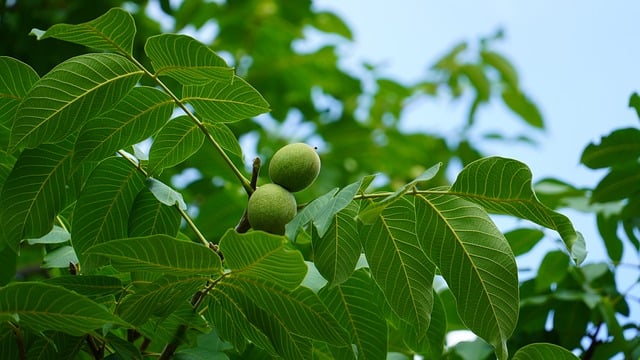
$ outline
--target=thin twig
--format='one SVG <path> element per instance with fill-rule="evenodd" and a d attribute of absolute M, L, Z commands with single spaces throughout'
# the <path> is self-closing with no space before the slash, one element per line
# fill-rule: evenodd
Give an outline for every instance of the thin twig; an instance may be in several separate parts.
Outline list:
<path fill-rule="evenodd" d="M 261 161 L 259 157 L 256 157 L 253 162 L 252 173 L 250 184 L 252 191 L 256 189 L 261 165 Z M 235 228 L 236 232 L 241 233 L 246 233 L 251 227 L 251 226 L 248 220 L 247 208 L 246 207 L 239 222 Z M 251 194 L 248 194 L 249 199 L 251 196 Z"/>

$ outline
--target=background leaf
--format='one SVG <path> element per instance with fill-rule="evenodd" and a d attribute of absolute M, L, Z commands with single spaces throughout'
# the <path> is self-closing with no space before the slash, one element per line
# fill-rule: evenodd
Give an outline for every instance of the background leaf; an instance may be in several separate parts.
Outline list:
<path fill-rule="evenodd" d="M 618 129 L 603 137 L 599 144 L 590 143 L 583 151 L 580 161 L 591 169 L 595 169 L 609 167 L 625 163 L 635 163 L 640 156 L 640 129 L 634 128 Z"/>
<path fill-rule="evenodd" d="M 151 175 L 160 173 L 162 169 L 176 165 L 182 162 L 198 151 L 204 141 L 204 135 L 199 127 L 187 116 L 179 116 L 165 125 L 156 136 L 152 145 L 149 156 L 149 167 L 148 171 Z"/>
<path fill-rule="evenodd" d="M 567 350 L 557 345 L 546 343 L 534 343 L 523 347 L 514 354 L 513 360 L 544 360 L 548 359 L 567 360 L 574 360 L 578 359 L 577 357 Z"/>
<path fill-rule="evenodd" d="M 42 283 L 33 282 L 29 283 L 12 283 L 0 289 L 0 316 L 18 316 L 20 325 L 37 331 L 56 330 L 69 334 L 79 336 L 101 328 L 108 323 L 119 324 L 125 324 L 100 305 L 81 295 L 61 287 Z"/>
<path fill-rule="evenodd" d="M 170 34 L 162 34 L 148 38 L 145 47 L 145 52 L 150 59 L 157 76 L 167 75 L 184 85 L 203 85 L 214 81 L 227 84 L 233 82 L 234 70 L 228 66 L 224 60 L 208 47 L 196 40 L 186 35 Z"/>
<path fill-rule="evenodd" d="M 136 30 L 133 17 L 127 12 L 122 9 L 117 8 L 113 8 L 103 15 L 91 21 L 77 25 L 61 24 L 54 25 L 45 31 L 33 29 L 32 34 L 37 36 L 38 40 L 42 40 L 50 37 L 86 46 L 98 50 L 114 52 L 130 55 L 132 54 L 133 41 Z"/>
<path fill-rule="evenodd" d="M 119 55 L 103 53 L 95 53 L 77 56 L 60 64 L 35 83 L 19 107 L 12 129 L 10 147 L 14 149 L 19 146 L 34 147 L 43 143 L 59 142 L 74 132 L 89 119 L 109 109 L 130 91 L 143 74 L 133 63 Z"/>

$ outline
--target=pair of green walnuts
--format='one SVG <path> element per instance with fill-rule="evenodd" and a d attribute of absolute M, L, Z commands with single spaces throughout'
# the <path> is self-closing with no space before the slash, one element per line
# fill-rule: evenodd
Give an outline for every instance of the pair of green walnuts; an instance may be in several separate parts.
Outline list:
<path fill-rule="evenodd" d="M 293 143 L 283 147 L 274 154 L 269 165 L 269 176 L 272 182 L 258 187 L 250 197 L 247 206 L 247 216 L 249 223 L 254 230 L 261 230 L 269 233 L 281 235 L 285 234 L 285 225 L 295 217 L 297 210 L 297 204 L 293 193 L 306 189 L 316 180 L 320 170 L 320 159 L 315 148 L 303 143 Z"/>

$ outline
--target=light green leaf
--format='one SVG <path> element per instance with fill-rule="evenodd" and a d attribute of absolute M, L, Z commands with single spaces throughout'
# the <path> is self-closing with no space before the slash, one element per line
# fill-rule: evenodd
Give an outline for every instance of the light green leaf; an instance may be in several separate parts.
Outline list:
<path fill-rule="evenodd" d="M 483 209 L 473 203 L 452 195 L 419 195 L 415 197 L 416 218 L 415 225 L 420 244 L 431 260 L 437 265 L 455 297 L 460 317 L 471 330 L 494 346 L 498 359 L 505 360 L 508 356 L 506 342 L 514 330 L 518 317 L 518 306 L 519 302 L 517 268 L 514 256 L 505 238 Z"/>
<path fill-rule="evenodd" d="M 515 256 L 519 256 L 528 253 L 539 241 L 543 239 L 545 234 L 542 230 L 536 229 L 524 228 L 520 228 L 504 233 L 505 237 L 509 243 Z"/>
<path fill-rule="evenodd" d="M 66 205 L 67 197 L 66 181 L 70 171 L 71 150 L 73 143 L 70 139 L 59 144 L 50 144 L 42 145 L 35 149 L 29 149 L 22 152 L 7 179 L 0 194 L 0 234 L 3 238 L 2 242 L 16 250 L 21 240 L 27 238 L 41 237 L 50 232 L 56 215 Z"/>
<path fill-rule="evenodd" d="M 259 92 L 244 80 L 236 75 L 231 83 L 211 83 L 199 86 L 194 85 L 184 86 L 182 101 L 193 105 L 199 117 L 204 123 L 211 122 L 233 122 L 243 120 L 269 111 L 269 105 Z"/>
<path fill-rule="evenodd" d="M 546 360 L 550 359 L 559 360 L 577 360 L 578 358 L 571 352 L 557 345 L 548 343 L 533 343 L 525 346 L 519 349 L 514 355 L 513 360 Z"/>
<path fill-rule="evenodd" d="M 10 284 L 0 289 L 0 317 L 15 317 L 21 325 L 36 331 L 55 330 L 78 336 L 92 332 L 110 323 L 119 324 L 125 324 L 105 308 L 86 297 L 61 287 L 37 282 L 23 283 L 18 282 Z"/>
<path fill-rule="evenodd" d="M 81 268 L 85 274 L 104 261 L 94 258 L 90 260 L 87 250 L 93 246 L 110 240 L 126 238 L 130 211 L 135 198 L 145 184 L 144 177 L 137 168 L 121 157 L 114 157 L 103 160 L 91 174 L 78 198 L 72 221 L 72 244 L 75 249 L 80 261 Z"/>
<path fill-rule="evenodd" d="M 307 271 L 307 267 L 301 254 L 297 251 L 288 249 L 286 238 L 279 236 L 271 235 L 261 232 L 251 232 L 244 234 L 240 234 L 233 230 L 228 230 L 220 241 L 219 246 L 225 260 L 225 265 L 232 270 L 231 277 L 235 274 L 244 278 L 260 279 L 272 282 L 286 289 L 293 289 L 301 283 Z"/>
<path fill-rule="evenodd" d="M 366 269 L 359 269 L 348 280 L 337 286 L 323 288 L 318 295 L 341 325 L 350 332 L 352 341 L 356 345 L 359 359 L 382 359 L 386 357 L 387 351 L 387 322 L 382 316 L 382 311 L 384 304 L 374 301 L 382 298 L 378 288 L 371 278 Z"/>
<path fill-rule="evenodd" d="M 148 187 L 151 192 L 159 202 L 167 206 L 172 206 L 177 205 L 180 209 L 185 210 L 188 208 L 181 194 L 167 185 L 156 179 L 150 178 L 148 181 Z"/>
<path fill-rule="evenodd" d="M 121 280 L 113 276 L 96 275 L 69 276 L 60 276 L 44 280 L 46 283 L 63 287 L 89 297 L 95 297 L 107 295 L 116 294 L 123 291 L 123 285 Z"/>
<path fill-rule="evenodd" d="M 242 150 L 237 139 L 233 133 L 226 124 L 222 123 L 213 123 L 207 122 L 203 124 L 211 136 L 223 149 L 232 154 L 242 158 Z"/>
<path fill-rule="evenodd" d="M 415 179 L 402 186 L 392 194 L 386 197 L 382 200 L 371 204 L 358 214 L 358 218 L 365 224 L 370 224 L 376 221 L 383 210 L 387 206 L 400 198 L 409 191 L 415 188 L 420 182 L 424 182 L 429 180 L 436 176 L 443 163 L 439 163 L 428 169 Z"/>
<path fill-rule="evenodd" d="M 86 250 L 86 254 L 94 254 L 109 258 L 113 266 L 120 271 L 138 271 L 171 274 L 175 276 L 181 276 L 195 274 L 202 274 L 209 275 L 219 273 L 222 268 L 219 256 L 209 248 L 197 243 L 182 241 L 170 236 L 162 234 L 157 234 L 144 237 L 118 239 L 98 244 Z"/>
<path fill-rule="evenodd" d="M 471 64 L 465 64 L 459 67 L 459 71 L 466 76 L 475 90 L 477 95 L 478 101 L 488 101 L 491 94 L 491 85 L 483 70 L 480 66 Z"/>
<path fill-rule="evenodd" d="M 503 81 L 511 87 L 517 90 L 519 81 L 517 72 L 513 66 L 510 61 L 503 57 L 502 55 L 495 52 L 483 50 L 480 53 L 483 62 L 492 67 L 498 71 Z"/>
<path fill-rule="evenodd" d="M 78 259 L 73 247 L 69 246 L 61 246 L 43 256 L 43 261 L 42 268 L 68 268 L 71 263 L 76 264 L 78 263 Z"/>
<path fill-rule="evenodd" d="M 76 165 L 82 161 L 101 160 L 108 156 L 112 156 L 118 150 L 142 141 L 157 132 L 168 120 L 175 105 L 169 96 L 154 88 L 141 86 L 134 88 L 119 102 L 110 110 L 103 114 L 88 121 L 82 128 L 76 144 L 73 160 Z"/>
<path fill-rule="evenodd" d="M 530 169 L 524 164 L 516 160 L 498 157 L 488 157 L 473 162 L 465 167 L 460 173 L 449 191 L 451 193 L 483 206 L 487 211 L 519 217 L 557 231 L 560 235 L 575 262 L 579 265 L 586 256 L 584 240 L 580 234 L 576 232 L 570 220 L 565 216 L 552 210 L 539 202 L 532 188 L 532 175 Z"/>
<path fill-rule="evenodd" d="M 315 218 L 319 216 L 321 212 L 333 198 L 338 191 L 338 188 L 334 188 L 323 195 L 318 197 L 309 203 L 300 211 L 296 215 L 286 226 L 286 235 L 291 241 L 295 241 L 296 237 L 302 226 L 306 225 Z"/>
<path fill-rule="evenodd" d="M 54 38 L 86 46 L 93 49 L 112 52 L 116 52 L 128 55 L 132 54 L 133 43 L 136 30 L 133 17 L 127 12 L 119 8 L 113 8 L 103 15 L 95 19 L 85 23 L 75 25 L 63 24 L 57 24 L 44 31 L 36 29 L 31 30 L 31 34 L 36 36 L 39 41 L 48 38 Z"/>
<path fill-rule="evenodd" d="M 356 202 L 351 202 L 348 206 L 335 214 L 334 219 L 328 231 L 321 237 L 318 236 L 317 231 L 312 231 L 312 244 L 314 255 L 313 257 L 315 266 L 323 276 L 330 284 L 335 285 L 341 283 L 351 276 L 355 268 L 362 251 L 362 247 L 359 239 L 358 224 L 356 218 L 360 204 Z"/>
<path fill-rule="evenodd" d="M 331 12 L 321 11 L 316 11 L 313 15 L 312 25 L 321 31 L 328 33 L 337 34 L 342 36 L 349 40 L 353 40 L 352 32 L 348 25 L 346 24 L 342 18 Z"/>
<path fill-rule="evenodd" d="M 415 337 L 420 337 L 424 335 L 429 327 L 430 315 L 433 305 L 433 298 L 432 285 L 435 272 L 435 266 L 422 249 L 418 237 L 423 235 L 416 233 L 416 222 L 422 222 L 423 218 L 417 218 L 413 202 L 410 197 L 403 197 L 385 208 L 375 223 L 363 227 L 361 239 L 366 257 L 371 270 L 372 277 L 380 287 L 391 309 L 403 320 L 415 326 L 418 333 Z"/>
<path fill-rule="evenodd" d="M 535 286 L 536 292 L 542 293 L 550 289 L 550 286 L 563 280 L 568 274 L 570 264 L 568 256 L 564 253 L 560 251 L 550 251 L 545 255 L 543 260 L 538 269 L 537 275 L 535 278 Z"/>
<path fill-rule="evenodd" d="M 149 159 L 149 167 L 148 171 L 151 175 L 160 173 L 162 169 L 170 167 L 180 163 L 188 158 L 196 152 L 202 145 L 204 141 L 204 135 L 199 127 L 187 116 L 181 116 L 171 120 L 168 124 L 164 126 L 156 136 L 150 150 Z"/>
<path fill-rule="evenodd" d="M 158 200 L 157 195 L 149 189 L 143 189 L 136 198 L 133 204 L 129 220 L 129 236 L 133 237 L 157 234 L 166 234 L 174 237 L 178 234 L 182 217 L 175 207 L 167 205 Z M 155 179 L 148 179 L 152 181 Z M 149 184 L 150 188 L 153 186 Z"/>
<path fill-rule="evenodd" d="M 151 316 L 163 317 L 168 315 L 182 304 L 188 302 L 199 288 L 203 287 L 206 282 L 207 278 L 179 278 L 169 275 L 165 275 L 152 283 L 139 289 L 134 293 L 122 300 L 118 307 L 118 315 L 133 325 L 141 325 L 148 321 Z"/>
<path fill-rule="evenodd" d="M 22 99 L 26 96 L 30 88 L 36 83 L 39 78 L 38 74 L 28 65 L 16 59 L 5 56 L 0 56 L 0 133 L 6 132 L 10 129 L 15 112 Z M 0 144 L 3 149 L 9 144 Z"/>
<path fill-rule="evenodd" d="M 518 115 L 530 125 L 540 129 L 544 128 L 544 123 L 542 115 L 536 105 L 524 94 L 518 90 L 509 87 L 503 88 L 502 97 L 504 102 L 512 111 Z"/>
<path fill-rule="evenodd" d="M 163 34 L 149 37 L 145 46 L 145 52 L 150 59 L 157 76 L 169 76 L 184 85 L 204 85 L 215 81 L 227 84 L 233 82 L 234 70 L 228 66 L 224 60 L 208 47 L 200 42 L 186 35 L 170 34 Z"/>
<path fill-rule="evenodd" d="M 142 75 L 142 71 L 127 59 L 119 55 L 102 53 L 92 53 L 72 58 L 60 64 L 35 83 L 19 107 L 12 127 L 10 147 L 14 149 L 20 146 L 33 147 L 43 143 L 59 142 L 73 133 L 91 118 L 109 109 L 129 92 Z"/>
<path fill-rule="evenodd" d="M 70 233 L 65 229 L 59 226 L 54 225 L 51 231 L 42 237 L 38 238 L 27 239 L 28 245 L 41 244 L 56 244 L 65 242 L 70 240 Z"/>

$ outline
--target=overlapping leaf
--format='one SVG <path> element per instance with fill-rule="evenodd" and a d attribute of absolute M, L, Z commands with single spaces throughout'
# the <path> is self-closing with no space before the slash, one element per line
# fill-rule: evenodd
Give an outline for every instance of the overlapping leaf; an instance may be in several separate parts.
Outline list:
<path fill-rule="evenodd" d="M 128 233 L 130 237 L 143 236 L 157 234 L 166 234 L 172 236 L 176 236 L 179 230 L 181 219 L 180 213 L 172 206 L 167 205 L 159 201 L 152 191 L 148 189 L 143 189 L 138 195 L 135 200 L 132 207 L 129 220 L 129 228 Z"/>
<path fill-rule="evenodd" d="M 130 14 L 122 9 L 117 8 L 113 8 L 103 15 L 95 19 L 85 23 L 75 25 L 63 24 L 57 24 L 45 31 L 33 29 L 31 34 L 36 35 L 39 41 L 48 38 L 54 38 L 86 46 L 98 50 L 114 52 L 130 55 L 132 54 L 133 42 L 136 31 L 134 20 Z"/>
<path fill-rule="evenodd" d="M 490 212 L 512 215 L 532 221 L 538 224 L 557 231 L 560 235 L 576 263 L 580 264 L 584 259 L 586 255 L 584 240 L 580 234 L 576 232 L 570 220 L 565 216 L 550 209 L 538 201 L 532 189 L 532 175 L 530 169 L 524 164 L 516 160 L 497 157 L 491 157 L 478 160 L 470 164 L 463 169 L 450 189 L 450 193 L 463 197 L 482 206 Z"/>
<path fill-rule="evenodd" d="M 91 262 L 87 250 L 94 245 L 111 240 L 124 238 L 128 236 L 127 232 L 130 210 L 137 195 L 144 186 L 144 176 L 124 158 L 114 157 L 106 159 L 92 172 L 79 197 L 76 205 L 72 222 L 72 242 L 84 271 L 89 271 L 100 262 L 94 258 Z"/>
<path fill-rule="evenodd" d="M 4 56 L 0 56 L 0 134 L 4 134 L 0 138 L 4 138 L 8 135 L 16 109 L 31 87 L 36 83 L 39 78 L 38 74 L 28 65 L 14 58 Z M 1 142 L 2 148 L 6 148 L 7 144 Z"/>
<path fill-rule="evenodd" d="M 48 233 L 52 228 L 55 217 L 66 203 L 66 181 L 70 171 L 72 143 L 71 139 L 58 144 L 46 144 L 34 149 L 29 149 L 22 152 L 8 177 L 0 194 L 0 229 L 4 243 L 15 249 L 23 238 L 38 238 Z"/>
<path fill-rule="evenodd" d="M 18 108 L 15 120 L 12 128 L 10 145 L 12 149 L 19 146 L 34 147 L 40 144 L 61 141 L 74 132 L 88 120 L 109 109 L 129 92 L 142 75 L 142 71 L 127 59 L 119 55 L 103 53 L 79 55 L 60 64 L 35 83 Z"/>
<path fill-rule="evenodd" d="M 215 81 L 227 84 L 233 81 L 234 72 L 221 57 L 209 48 L 197 40 L 185 35 L 171 34 L 162 34 L 148 38 L 144 50 L 151 60 L 157 76 L 169 76 L 184 85 L 204 85 Z"/>
<path fill-rule="evenodd" d="M 232 154 L 242 158 L 242 150 L 236 137 L 226 124 L 222 123 L 215 123 L 206 122 L 204 125 L 210 135 L 223 149 Z"/>
<path fill-rule="evenodd" d="M 220 250 L 224 256 L 226 265 L 232 270 L 232 277 L 239 276 L 246 278 L 259 279 L 272 282 L 286 289 L 293 289 L 301 283 L 307 271 L 307 267 L 301 254 L 286 247 L 286 240 L 282 237 L 259 232 L 253 232 L 242 234 L 229 230 L 220 241 Z"/>
<path fill-rule="evenodd" d="M 137 143 L 156 133 L 168 120 L 173 110 L 173 102 L 169 96 L 154 88 L 141 86 L 133 88 L 113 109 L 99 116 L 88 121 L 81 130 L 75 147 L 74 162 L 77 164 L 84 160 L 101 160 L 105 157 L 113 155 L 118 150 Z"/>
<path fill-rule="evenodd" d="M 312 243 L 314 254 L 314 264 L 322 275 L 326 279 L 332 284 L 339 284 L 346 280 L 353 272 L 360 256 L 362 247 L 360 242 L 356 218 L 360 205 L 356 202 L 351 202 L 347 207 L 335 214 L 334 219 L 329 229 L 322 237 L 318 236 L 317 231 L 312 231 Z"/>
<path fill-rule="evenodd" d="M 100 329 L 108 323 L 125 324 L 105 308 L 86 297 L 61 287 L 38 282 L 24 283 L 19 282 L 10 284 L 0 289 L 0 316 L 4 318 L 13 317 L 19 321 L 20 325 L 37 331 L 55 330 L 78 336 Z"/>
<path fill-rule="evenodd" d="M 453 195 L 418 195 L 415 199 L 416 220 L 415 225 L 420 244 L 431 260 L 437 265 L 455 296 L 461 318 L 471 330 L 495 347 L 497 358 L 503 360 L 508 357 L 506 343 L 517 323 L 519 304 L 517 269 L 514 256 L 505 238 L 483 209 L 475 204 Z"/>
<path fill-rule="evenodd" d="M 378 293 L 378 289 L 365 269 L 359 269 L 348 280 L 337 286 L 324 288 L 319 292 L 319 296 L 343 327 L 350 332 L 352 341 L 357 346 L 358 359 L 378 359 L 385 358 L 387 353 L 387 324 L 381 313 L 385 305 L 375 300 L 383 298 Z"/>
<path fill-rule="evenodd" d="M 46 280 L 46 283 L 63 287 L 89 297 L 94 297 L 112 294 L 115 294 L 122 291 L 123 287 L 122 281 L 118 278 L 110 276 L 98 275 L 87 275 L 83 276 L 61 276 L 49 279 Z"/>
<path fill-rule="evenodd" d="M 148 172 L 152 174 L 158 174 L 162 169 L 170 167 L 180 163 L 188 158 L 196 152 L 202 145 L 204 141 L 204 135 L 199 127 L 187 116 L 180 116 L 172 120 L 162 128 L 155 138 L 150 151 L 149 158 L 149 167 Z"/>
<path fill-rule="evenodd" d="M 182 241 L 170 236 L 162 234 L 157 234 L 144 237 L 124 238 L 110 241 L 93 246 L 86 250 L 86 254 L 93 254 L 109 258 L 113 266 L 120 271 L 138 271 L 171 274 L 175 276 L 197 274 L 214 274 L 221 271 L 221 264 L 219 256 L 209 248 L 197 243 Z"/>
<path fill-rule="evenodd" d="M 404 197 L 386 207 L 374 224 L 364 226 L 361 237 L 364 250 L 373 277 L 383 292 L 388 303 L 394 312 L 403 320 L 417 327 L 419 337 L 426 333 L 429 325 L 433 302 L 432 284 L 435 273 L 435 266 L 429 259 L 423 250 L 418 238 L 416 231 L 416 222 L 424 221 L 416 216 L 416 211 L 410 198 Z"/>
<path fill-rule="evenodd" d="M 232 82 L 228 83 L 217 82 L 204 85 L 194 85 L 184 86 L 182 101 L 192 104 L 203 122 L 233 122 L 253 117 L 269 111 L 269 105 L 259 92 L 244 80 L 242 78 L 235 76 Z"/>

